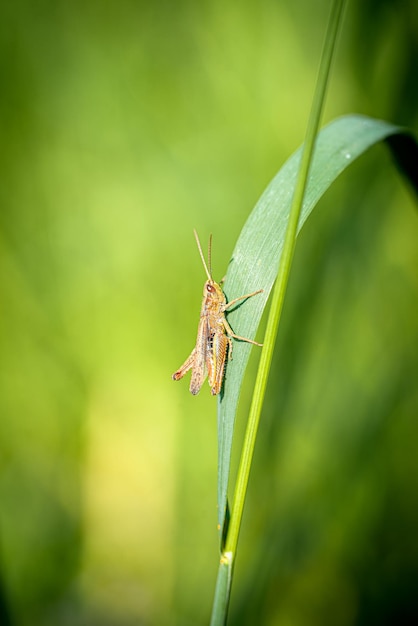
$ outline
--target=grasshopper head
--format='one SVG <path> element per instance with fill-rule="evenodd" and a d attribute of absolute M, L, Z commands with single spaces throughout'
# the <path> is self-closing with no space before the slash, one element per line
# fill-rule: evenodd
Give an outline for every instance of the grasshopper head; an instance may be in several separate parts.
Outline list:
<path fill-rule="evenodd" d="M 206 312 L 219 313 L 222 309 L 226 302 L 226 298 L 220 285 L 211 279 L 206 281 L 204 286 L 203 293 L 203 297 L 204 307 Z"/>
<path fill-rule="evenodd" d="M 225 299 L 223 291 L 220 285 L 211 279 L 206 281 L 204 287 L 203 294 L 206 298 L 208 296 L 214 299 L 223 301 Z"/>

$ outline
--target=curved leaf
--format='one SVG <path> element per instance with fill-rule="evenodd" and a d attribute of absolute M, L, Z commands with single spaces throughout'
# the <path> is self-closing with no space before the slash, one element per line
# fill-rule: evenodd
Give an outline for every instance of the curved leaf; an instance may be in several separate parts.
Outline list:
<path fill-rule="evenodd" d="M 228 314 L 228 320 L 235 332 L 242 336 L 253 338 L 257 329 L 270 292 L 277 275 L 301 154 L 300 147 L 284 165 L 266 189 L 244 225 L 231 258 L 224 286 L 228 300 L 261 288 L 265 292 L 248 300 Z M 357 115 L 351 115 L 337 119 L 324 128 L 318 135 L 298 228 L 298 232 L 320 198 L 340 173 L 364 152 L 378 142 L 387 139 L 396 161 L 405 172 L 414 188 L 418 188 L 417 164 L 418 160 L 418 146 L 406 130 L 379 120 Z M 248 343 L 234 341 L 233 359 L 228 364 L 224 387 L 218 403 L 218 520 L 221 536 L 225 530 L 224 525 L 227 503 L 227 493 L 234 425 L 239 395 L 251 348 Z"/>

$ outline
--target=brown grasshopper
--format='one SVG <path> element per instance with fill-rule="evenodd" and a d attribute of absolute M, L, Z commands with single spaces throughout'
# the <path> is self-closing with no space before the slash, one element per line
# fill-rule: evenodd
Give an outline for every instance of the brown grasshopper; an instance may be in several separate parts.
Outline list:
<path fill-rule="evenodd" d="M 252 340 L 242 337 L 234 333 L 225 317 L 225 312 L 238 302 L 253 296 L 263 291 L 262 289 L 234 299 L 228 303 L 221 286 L 223 280 L 218 284 L 212 279 L 211 256 L 211 249 L 212 235 L 209 239 L 208 254 L 208 270 L 196 230 L 193 230 L 202 262 L 208 279 L 205 283 L 203 293 L 203 298 L 198 329 L 196 344 L 190 355 L 184 363 L 172 376 L 173 380 L 179 380 L 192 368 L 192 373 L 190 385 L 190 392 L 194 395 L 198 394 L 207 375 L 212 395 L 219 394 L 223 382 L 227 353 L 231 358 L 232 348 L 232 338 L 260 346 L 263 345 Z"/>

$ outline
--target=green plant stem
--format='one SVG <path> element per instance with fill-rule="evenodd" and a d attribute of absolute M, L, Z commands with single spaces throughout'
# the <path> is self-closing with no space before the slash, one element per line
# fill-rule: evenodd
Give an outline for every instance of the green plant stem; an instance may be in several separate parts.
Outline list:
<path fill-rule="evenodd" d="M 278 275 L 273 292 L 272 301 L 266 329 L 265 340 L 261 355 L 238 472 L 229 525 L 221 561 L 219 575 L 228 580 L 228 591 L 222 594 L 223 611 L 216 612 L 216 596 L 219 590 L 219 584 L 215 593 L 214 611 L 212 617 L 212 624 L 224 624 L 226 620 L 232 575 L 252 460 L 255 446 L 256 437 L 270 369 L 277 332 L 294 252 L 297 230 L 300 215 L 316 138 L 323 109 L 337 36 L 346 0 L 334 0 L 328 25 L 307 131 L 284 244 Z M 229 577 L 223 574 L 225 567 L 229 569 Z"/>
<path fill-rule="evenodd" d="M 260 417 L 281 314 L 296 242 L 297 228 L 308 178 L 317 133 L 324 104 L 333 54 L 345 0 L 334 0 L 320 65 L 319 73 L 306 135 L 297 182 L 293 198 L 279 270 L 275 285 L 266 329 L 265 340 L 261 355 L 241 458 L 238 473 L 229 527 L 225 545 L 225 553 L 234 554 L 236 550 L 253 454 Z"/>
<path fill-rule="evenodd" d="M 272 299 L 267 325 L 264 344 L 261 354 L 248 421 L 238 473 L 228 533 L 225 544 L 225 553 L 234 554 L 236 550 L 250 471 L 260 417 L 262 408 L 281 314 L 295 248 L 297 229 L 314 149 L 328 84 L 333 55 L 345 0 L 334 0 L 333 4 L 319 70 L 319 73 L 303 149 L 300 167 L 287 228 L 283 251 Z"/>

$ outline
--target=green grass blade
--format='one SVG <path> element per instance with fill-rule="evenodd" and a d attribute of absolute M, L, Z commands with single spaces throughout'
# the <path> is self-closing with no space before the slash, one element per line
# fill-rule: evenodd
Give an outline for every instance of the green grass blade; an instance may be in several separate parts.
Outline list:
<path fill-rule="evenodd" d="M 229 555 L 223 555 L 219 565 L 218 573 L 215 591 L 215 595 L 210 625 L 213 626 L 217 626 L 220 624 L 224 624 L 227 617 L 232 579 L 233 566 L 233 562 Z"/>
<path fill-rule="evenodd" d="M 265 291 L 228 314 L 228 319 L 235 332 L 246 337 L 254 338 L 270 292 L 276 278 L 283 247 L 286 229 L 301 156 L 301 148 L 292 155 L 266 189 L 245 224 L 235 247 L 225 280 L 224 289 L 229 300 L 241 295 L 261 288 Z M 336 178 L 356 159 L 378 142 L 387 139 L 396 161 L 400 164 L 414 187 L 417 179 L 416 168 L 411 163 L 417 163 L 418 146 L 405 130 L 385 122 L 362 116 L 350 115 L 335 120 L 322 130 L 318 136 L 298 227 L 299 231 L 321 197 Z M 244 342 L 234 342 L 233 358 L 228 365 L 223 393 L 219 399 L 218 411 L 218 523 L 222 533 L 227 503 L 227 493 L 235 417 L 241 386 L 251 347 Z M 405 150 L 410 151 L 405 159 Z"/>
<path fill-rule="evenodd" d="M 216 624 L 222 624 L 226 622 L 233 568 L 237 546 L 255 443 L 278 326 L 293 256 L 305 191 L 308 183 L 314 148 L 326 94 L 331 65 L 345 0 L 334 0 L 332 7 L 323 50 L 305 141 L 298 164 L 294 187 L 291 194 L 292 199 L 285 227 L 277 279 L 266 329 L 265 342 L 261 355 L 246 431 L 235 488 L 230 524 L 221 524 L 221 537 L 226 539 L 222 553 L 221 562 L 226 559 L 231 565 L 231 577 L 224 582 L 229 583 L 225 591 L 219 589 L 221 572 L 219 572 L 212 615 L 217 616 Z M 227 593 L 227 601 L 222 609 L 218 603 Z"/>

